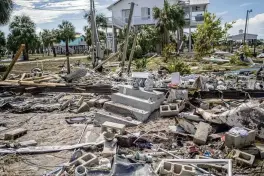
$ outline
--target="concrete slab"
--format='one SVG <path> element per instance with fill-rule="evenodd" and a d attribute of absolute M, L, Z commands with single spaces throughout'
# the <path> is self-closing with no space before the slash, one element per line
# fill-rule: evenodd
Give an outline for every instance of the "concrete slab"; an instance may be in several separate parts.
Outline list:
<path fill-rule="evenodd" d="M 124 117 L 114 113 L 109 112 L 102 110 L 95 113 L 95 120 L 96 120 L 101 124 L 102 124 L 107 121 L 116 123 L 123 124 L 127 126 L 136 126 L 142 123 L 143 122 L 141 122 L 134 120 L 131 118 Z"/>
<path fill-rule="evenodd" d="M 202 145 L 206 144 L 207 138 L 211 129 L 211 126 L 209 124 L 202 122 L 201 121 L 198 125 L 193 141 L 194 141 L 194 143 L 201 145 Z"/>
<path fill-rule="evenodd" d="M 79 113 L 88 112 L 90 109 L 89 105 L 85 102 L 83 102 L 81 106 L 78 108 L 77 113 Z"/>
<path fill-rule="evenodd" d="M 128 95 L 139 98 L 147 100 L 151 98 L 153 101 L 157 101 L 159 99 L 163 99 L 164 101 L 165 97 L 163 92 L 156 91 L 150 92 L 144 90 L 144 88 L 139 88 L 139 90 L 137 90 L 133 89 L 133 86 L 129 85 L 120 85 L 119 88 L 119 93 L 126 95 Z"/>
<path fill-rule="evenodd" d="M 117 113 L 123 116 L 130 116 L 135 119 L 142 122 L 146 121 L 149 117 L 151 113 L 149 112 L 151 111 L 146 111 L 129 106 L 118 103 L 114 103 L 113 101 L 109 101 L 104 104 L 104 108 L 105 110 L 110 112 Z"/>
<path fill-rule="evenodd" d="M 112 94 L 112 100 L 113 102 L 122 104 L 134 107 L 135 108 L 141 109 L 147 111 L 153 112 L 154 110 L 159 109 L 160 105 L 163 100 L 159 100 L 155 102 L 153 101 L 143 99 L 127 95 L 126 95 L 119 93 L 114 93 L 116 94 Z"/>
<path fill-rule="evenodd" d="M 28 140 L 30 141 L 25 141 L 19 142 L 19 145 L 22 147 L 32 146 L 36 146 L 37 144 L 38 143 L 34 140 Z"/>

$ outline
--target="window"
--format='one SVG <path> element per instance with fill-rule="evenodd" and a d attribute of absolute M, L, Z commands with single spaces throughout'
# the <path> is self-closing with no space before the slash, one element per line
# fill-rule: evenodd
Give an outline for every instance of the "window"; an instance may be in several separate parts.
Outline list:
<path fill-rule="evenodd" d="M 141 10 L 141 16 L 143 20 L 151 19 L 150 18 L 150 8 L 146 7 L 142 7 Z"/>
<path fill-rule="evenodd" d="M 130 9 L 123 9 L 122 12 L 122 17 L 125 22 L 128 23 L 129 13 L 130 13 Z"/>

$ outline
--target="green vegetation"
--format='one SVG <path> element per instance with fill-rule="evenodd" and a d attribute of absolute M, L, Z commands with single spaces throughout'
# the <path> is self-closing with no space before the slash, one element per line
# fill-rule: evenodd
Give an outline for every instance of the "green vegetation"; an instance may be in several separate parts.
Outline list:
<path fill-rule="evenodd" d="M 42 33 L 40 33 L 40 35 L 42 39 L 44 47 L 49 48 L 47 47 L 51 47 L 53 51 L 53 56 L 56 57 L 57 55 L 55 51 L 54 42 L 58 42 L 57 36 L 59 35 L 58 33 L 60 32 L 57 30 L 50 30 L 44 29 Z M 49 49 L 48 51 L 48 57 L 50 54 Z"/>
<path fill-rule="evenodd" d="M 0 59 L 2 55 L 3 56 L 5 52 L 6 48 L 5 50 L 6 45 L 6 41 L 4 33 L 1 31 L 0 32 Z"/>
<path fill-rule="evenodd" d="M 14 5 L 12 0 L 1 0 L 0 3 L 0 25 L 3 25 L 8 23 L 11 16 L 11 14 L 13 10 Z"/>
<path fill-rule="evenodd" d="M 21 16 L 15 16 L 9 27 L 10 31 L 10 34 L 8 35 L 7 44 L 8 49 L 14 52 L 12 53 L 15 53 L 20 46 L 21 44 L 25 44 L 25 49 L 23 53 L 24 59 L 25 60 L 29 60 L 29 52 L 30 46 L 31 46 L 35 43 L 37 39 L 36 32 L 36 26 L 34 22 L 27 16 L 23 15 Z"/>
<path fill-rule="evenodd" d="M 170 74 L 171 73 L 176 72 L 180 72 L 181 75 L 188 74 L 192 73 L 191 72 L 191 70 L 189 66 L 190 65 L 188 65 L 181 61 L 175 59 L 175 60 L 169 63 L 167 67 L 167 68 Z"/>
<path fill-rule="evenodd" d="M 147 65 L 149 61 L 148 62 L 147 58 L 141 58 L 143 59 L 139 59 L 135 60 L 134 65 L 136 67 L 136 71 L 145 71 L 147 67 Z"/>
<path fill-rule="evenodd" d="M 218 45 L 221 40 L 226 40 L 227 36 L 227 31 L 231 28 L 233 23 L 231 24 L 225 23 L 224 27 L 221 26 L 221 19 L 216 17 L 215 15 L 208 12 L 207 11 L 204 15 L 204 24 L 198 26 L 197 30 L 194 34 L 195 44 L 194 42 L 194 47 L 196 54 L 196 58 L 200 59 L 201 58 L 212 53 L 214 48 Z"/>

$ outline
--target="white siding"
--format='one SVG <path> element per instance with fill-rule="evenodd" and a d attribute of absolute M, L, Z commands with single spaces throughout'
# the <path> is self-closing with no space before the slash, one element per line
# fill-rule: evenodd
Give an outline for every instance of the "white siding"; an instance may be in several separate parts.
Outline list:
<path fill-rule="evenodd" d="M 164 0 L 134 0 L 132 1 L 136 4 L 135 6 L 133 15 L 133 19 L 132 23 L 135 25 L 140 24 L 145 24 L 143 23 L 150 24 L 154 24 L 153 15 L 153 10 L 152 12 L 153 7 L 159 7 L 159 8 L 163 7 L 163 4 Z M 122 0 L 122 1 L 118 3 L 114 6 L 112 8 L 112 16 L 117 19 L 122 19 L 122 10 L 125 9 L 130 9 L 130 4 L 131 0 Z M 150 17 L 149 19 L 145 18 L 142 19 L 142 8 L 150 8 Z"/>

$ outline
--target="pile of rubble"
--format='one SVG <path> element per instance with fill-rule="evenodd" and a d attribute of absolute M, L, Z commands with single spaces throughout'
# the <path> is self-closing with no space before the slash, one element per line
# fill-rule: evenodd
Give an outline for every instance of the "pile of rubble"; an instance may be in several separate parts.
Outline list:
<path fill-rule="evenodd" d="M 49 80 L 49 83 L 71 84 L 71 88 L 79 91 L 75 93 L 64 91 L 64 93 L 45 92 L 35 95 L 26 93 L 19 95 L 13 93 L 14 87 L 10 88 L 8 84 L 1 90 L 9 90 L 1 92 L 0 109 L 4 115 L 0 119 L 0 133 L 3 138 L 0 142 L 0 153 L 2 158 L 11 155 L 42 155 L 46 153 L 66 151 L 72 151 L 70 157 L 64 159 L 59 166 L 46 170 L 46 175 L 74 175 L 78 176 L 103 175 L 175 175 L 183 176 L 190 175 L 238 175 L 263 174 L 262 167 L 264 155 L 264 146 L 261 142 L 264 137 L 264 104 L 262 100 L 254 100 L 250 98 L 242 100 L 228 100 L 221 97 L 217 99 L 204 99 L 193 96 L 190 92 L 196 90 L 209 91 L 211 86 L 213 90 L 221 90 L 220 85 L 228 87 L 225 80 L 221 82 L 216 76 L 192 75 L 181 77 L 182 83 L 176 87 L 180 74 L 167 74 L 162 71 L 153 75 L 148 73 L 133 73 L 131 77 L 124 77 L 120 79 L 113 73 L 105 75 L 81 69 L 69 75 L 60 77 L 50 75 L 45 78 L 29 80 L 35 84 L 28 84 L 26 76 L 17 83 L 31 85 L 24 87 L 23 91 L 45 86 L 43 81 Z M 44 145 L 38 138 L 27 124 L 31 121 L 31 117 L 16 126 L 10 126 L 10 118 L 5 117 L 13 113 L 17 114 L 36 113 L 47 113 L 56 114 L 58 126 L 63 125 L 62 132 L 68 127 L 82 127 L 81 132 L 78 136 L 78 142 L 68 141 L 61 145 L 54 143 Z M 92 90 L 78 84 L 88 83 L 111 87 L 108 94 L 99 91 L 100 86 Z M 21 138 L 28 135 L 30 139 L 22 142 Z M 32 123 L 41 126 L 42 120 Z M 74 131 L 69 131 L 69 136 L 75 136 Z M 62 137 L 67 140 L 67 135 Z M 30 137 L 35 135 L 36 139 Z"/>

